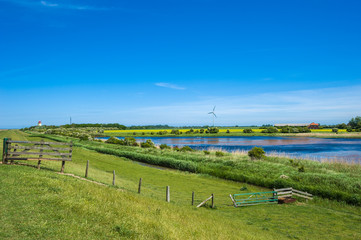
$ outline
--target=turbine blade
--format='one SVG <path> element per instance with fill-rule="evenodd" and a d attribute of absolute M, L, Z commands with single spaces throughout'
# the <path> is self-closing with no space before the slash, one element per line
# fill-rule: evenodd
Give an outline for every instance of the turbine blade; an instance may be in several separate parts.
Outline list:
<path fill-rule="evenodd" d="M 216 114 L 214 112 L 213 115 L 217 118 Z"/>
<path fill-rule="evenodd" d="M 213 114 L 213 112 L 209 112 L 208 114 Z"/>
<path fill-rule="evenodd" d="M 214 106 L 213 111 L 214 112 L 216 107 L 217 106 Z"/>

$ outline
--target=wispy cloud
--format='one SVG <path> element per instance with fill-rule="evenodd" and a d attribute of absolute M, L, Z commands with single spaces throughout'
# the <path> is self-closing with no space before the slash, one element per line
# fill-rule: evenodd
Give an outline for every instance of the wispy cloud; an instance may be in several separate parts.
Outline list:
<path fill-rule="evenodd" d="M 155 83 L 156 86 L 168 88 L 173 89 L 180 90 L 184 90 L 187 88 L 179 86 L 174 84 L 161 82 L 159 83 Z"/>
<path fill-rule="evenodd" d="M 59 3 L 55 0 L 51 1 L 46 1 L 44 0 L 40 1 L 36 1 L 16 0 L 0 0 L 1 1 L 9 2 L 18 5 L 31 8 L 46 8 L 59 9 L 80 10 L 110 10 L 110 8 L 94 6 L 84 5 L 80 5 L 69 3 Z"/>
<path fill-rule="evenodd" d="M 46 1 L 41 1 L 40 4 L 47 7 L 57 7 L 60 5 L 55 3 L 50 3 Z"/>
<path fill-rule="evenodd" d="M 139 108 L 128 114 L 133 115 L 135 119 L 138 117 L 145 117 L 158 120 L 162 119 L 162 123 L 177 124 L 210 124 L 212 119 L 207 114 L 214 105 L 218 105 L 216 111 L 218 124 L 222 125 L 243 124 L 247 125 L 252 124 L 282 123 L 287 122 L 293 123 L 304 122 L 336 123 L 341 122 L 347 122 L 350 118 L 361 114 L 361 108 L 359 103 L 361 102 L 361 85 L 356 86 L 337 88 L 328 88 L 308 90 L 277 92 L 259 94 L 219 97 L 209 97 L 202 100 L 169 105 L 158 106 Z"/>

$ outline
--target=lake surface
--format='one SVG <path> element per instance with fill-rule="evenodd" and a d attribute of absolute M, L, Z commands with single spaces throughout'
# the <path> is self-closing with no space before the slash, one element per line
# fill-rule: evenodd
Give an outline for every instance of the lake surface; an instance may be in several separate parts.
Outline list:
<path fill-rule="evenodd" d="M 316 160 L 336 160 L 361 163 L 361 139 L 331 138 L 294 137 L 277 137 L 257 136 L 245 137 L 240 137 L 136 137 L 137 142 L 142 142 L 150 139 L 157 145 L 164 144 L 181 147 L 187 145 L 194 149 L 202 150 L 205 149 L 221 149 L 228 152 L 237 151 L 247 151 L 256 146 L 262 147 L 266 152 L 268 154 L 274 154 L 285 155 L 294 158 L 302 158 Z M 108 139 L 107 137 L 98 139 Z"/>

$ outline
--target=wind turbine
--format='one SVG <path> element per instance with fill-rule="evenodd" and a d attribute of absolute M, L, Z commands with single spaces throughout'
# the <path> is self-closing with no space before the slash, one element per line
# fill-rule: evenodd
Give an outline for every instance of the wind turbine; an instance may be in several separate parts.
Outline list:
<path fill-rule="evenodd" d="M 213 128 L 214 126 L 214 119 L 217 118 L 216 114 L 214 113 L 216 106 L 214 106 L 213 111 L 208 113 L 208 114 L 212 114 L 213 116 Z"/>

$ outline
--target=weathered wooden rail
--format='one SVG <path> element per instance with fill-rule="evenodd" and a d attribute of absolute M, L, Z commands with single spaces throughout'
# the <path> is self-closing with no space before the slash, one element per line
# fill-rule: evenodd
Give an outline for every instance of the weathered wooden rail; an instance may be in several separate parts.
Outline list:
<path fill-rule="evenodd" d="M 291 187 L 287 188 L 275 189 L 273 190 L 276 191 L 279 198 L 280 197 L 285 198 L 295 196 L 301 197 L 303 198 L 312 200 L 313 199 L 313 195 L 309 193 L 294 189 Z"/>
<path fill-rule="evenodd" d="M 66 161 L 72 161 L 72 143 L 55 142 L 35 141 L 15 141 L 8 138 L 4 138 L 3 145 L 3 149 L 2 162 L 5 164 L 9 162 L 13 163 L 14 161 L 23 160 L 37 160 L 38 162 L 37 168 L 40 169 L 40 165 L 42 160 L 58 161 L 62 161 L 61 171 L 63 174 Z M 55 147 L 52 146 L 55 145 Z"/>

